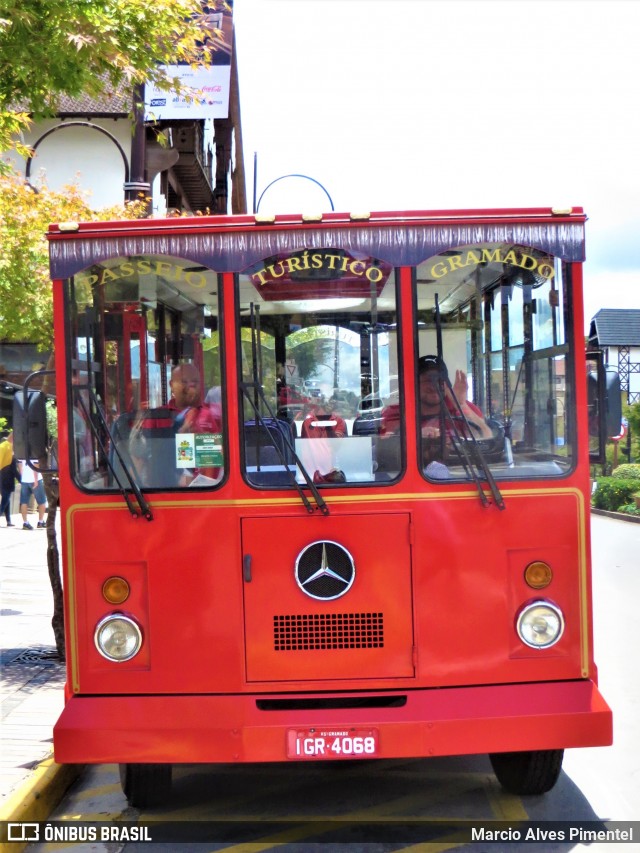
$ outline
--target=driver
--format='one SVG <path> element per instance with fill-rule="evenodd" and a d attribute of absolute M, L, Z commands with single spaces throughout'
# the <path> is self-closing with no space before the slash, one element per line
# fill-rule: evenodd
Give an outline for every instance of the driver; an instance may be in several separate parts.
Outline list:
<path fill-rule="evenodd" d="M 419 391 L 418 404 L 422 437 L 426 439 L 439 439 L 443 422 L 446 437 L 458 435 L 469 439 L 469 430 L 473 429 L 473 437 L 482 439 L 493 437 L 492 429 L 486 422 L 480 409 L 467 399 L 468 393 L 468 385 L 466 373 L 457 369 L 452 393 L 447 382 L 448 372 L 445 363 L 437 355 L 425 355 L 418 359 Z M 400 410 L 396 403 L 385 408 L 382 414 L 383 425 L 381 432 L 384 436 L 399 432 Z M 442 399 L 443 395 L 448 414 L 457 420 L 454 426 L 448 416 L 441 418 Z M 460 419 L 461 410 L 469 426 Z M 442 387 L 437 387 L 441 381 Z"/>
<path fill-rule="evenodd" d="M 464 416 L 468 425 L 462 422 L 458 424 L 457 432 L 464 437 L 470 438 L 469 429 L 473 430 L 473 437 L 483 439 L 493 437 L 492 429 L 486 422 L 480 409 L 467 399 L 468 393 L 468 385 L 466 373 L 461 370 L 456 370 L 455 380 L 452 385 L 454 400 L 449 385 L 446 381 L 448 375 L 446 364 L 436 355 L 425 355 L 418 360 L 419 386 L 419 406 L 422 438 L 439 438 L 441 430 L 441 407 L 443 394 L 446 408 L 451 417 L 460 419 L 460 410 Z M 455 434 L 457 430 L 446 415 L 444 421 L 445 435 L 450 436 Z M 437 387 L 442 380 L 442 388 Z"/>

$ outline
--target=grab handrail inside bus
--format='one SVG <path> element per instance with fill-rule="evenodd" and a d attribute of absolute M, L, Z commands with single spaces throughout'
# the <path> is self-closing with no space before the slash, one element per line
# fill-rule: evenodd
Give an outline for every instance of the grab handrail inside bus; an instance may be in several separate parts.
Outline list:
<path fill-rule="evenodd" d="M 445 370 L 444 375 L 440 373 L 439 380 L 436 385 L 440 399 L 441 442 L 445 442 L 444 420 L 448 419 L 457 441 L 456 449 L 464 455 L 463 464 L 466 471 L 472 476 L 482 502 L 485 507 L 489 504 L 479 477 L 469 456 L 467 442 L 470 441 L 476 459 L 477 465 L 482 471 L 490 489 L 494 501 L 500 510 L 505 510 L 504 501 L 496 481 L 486 461 L 469 423 L 454 392 L 449 378 Z M 469 436 L 469 440 L 460 433 L 453 416 L 446 405 L 442 384 L 446 384 L 458 412 L 457 416 L 462 420 L 466 427 Z M 440 363 L 444 365 L 442 338 L 442 329 L 438 294 L 435 293 L 435 313 L 437 352 Z"/>

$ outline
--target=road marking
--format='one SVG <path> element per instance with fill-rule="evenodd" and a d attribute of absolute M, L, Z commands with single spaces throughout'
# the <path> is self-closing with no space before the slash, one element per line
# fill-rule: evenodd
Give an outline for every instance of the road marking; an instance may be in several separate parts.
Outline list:
<path fill-rule="evenodd" d="M 410 814 L 398 814 L 399 810 L 410 811 L 416 807 L 425 805 L 425 790 L 419 793 L 397 798 L 388 802 L 338 816 L 326 816 L 320 819 L 316 816 L 298 815 L 288 820 L 295 823 L 311 821 L 305 825 L 299 825 L 249 842 L 224 847 L 225 853 L 259 853 L 284 844 L 327 833 L 336 829 L 337 825 L 346 827 L 363 822 L 383 825 L 404 820 L 427 826 L 437 821 L 444 821 L 454 824 L 468 819 L 446 817 L 441 815 L 418 816 Z M 448 782 L 446 793 L 448 798 L 453 792 L 458 797 L 461 789 L 475 788 L 481 782 L 481 790 L 485 790 L 486 775 L 465 773 L 457 777 L 447 776 Z M 422 850 L 428 842 L 430 853 L 452 849 L 467 843 L 449 833 L 438 840 L 431 840 L 401 848 L 402 852 Z M 519 800 L 517 806 L 507 794 L 508 801 L 504 807 L 497 804 L 495 794 L 491 793 L 487 798 L 494 814 L 515 815 L 527 816 Z M 234 815 L 232 819 L 242 821 L 255 821 L 256 817 Z M 278 819 L 270 816 L 271 823 Z M 428 804 L 434 804 L 432 799 Z"/>
<path fill-rule="evenodd" d="M 494 778 L 488 777 L 486 780 L 485 791 L 494 814 L 495 818 L 502 821 L 513 822 L 524 820 L 528 820 L 529 816 L 525 809 L 522 801 L 519 797 L 504 790 Z"/>
<path fill-rule="evenodd" d="M 362 824 L 371 828 L 379 825 L 381 831 L 392 824 L 405 821 L 420 829 L 421 825 L 437 833 L 436 822 L 444 823 L 441 834 L 419 843 L 397 848 L 405 853 L 444 853 L 466 844 L 456 833 L 454 825 L 471 820 L 502 820 L 512 822 L 526 820 L 528 816 L 521 799 L 503 791 L 493 777 L 485 771 L 450 771 L 434 765 L 429 771 L 412 769 L 412 762 L 380 762 L 383 782 L 387 789 L 411 786 L 411 792 L 379 803 L 340 814 L 295 814 L 277 815 L 272 804 L 280 798 L 282 807 L 291 807 L 292 802 L 282 795 L 294 789 L 303 796 L 300 805 L 309 804 L 314 789 L 326 784 L 325 768 L 316 768 L 304 777 L 306 789 L 300 792 L 294 777 L 275 775 L 267 790 L 247 789 L 233 784 L 235 767 L 220 774 L 219 789 L 227 794 L 169 811 L 137 814 L 137 821 L 169 821 L 192 820 L 217 822 L 222 825 L 247 823 L 263 835 L 250 842 L 231 843 L 222 849 L 227 853 L 257 853 Z M 111 776 L 105 777 L 103 767 L 95 767 L 93 781 L 105 783 L 74 792 L 64 804 L 66 814 L 51 816 L 55 820 L 112 822 L 122 820 L 128 806 L 117 781 L 117 766 L 110 765 Z M 200 785 L 203 777 L 214 775 L 211 765 L 195 765 L 175 769 L 180 799 L 189 797 L 191 791 L 211 790 L 211 785 Z M 337 769 L 334 806 L 342 801 L 341 787 L 351 791 L 354 779 L 370 774 L 369 765 L 364 763 Z M 51 851 L 69 849 L 69 845 L 50 843 L 37 849 Z M 464 818 L 452 816 L 463 798 L 466 804 Z M 101 809 L 103 799 L 105 808 L 88 814 L 83 807 L 90 804 L 95 809 Z M 378 796 L 386 796 L 383 789 Z"/>

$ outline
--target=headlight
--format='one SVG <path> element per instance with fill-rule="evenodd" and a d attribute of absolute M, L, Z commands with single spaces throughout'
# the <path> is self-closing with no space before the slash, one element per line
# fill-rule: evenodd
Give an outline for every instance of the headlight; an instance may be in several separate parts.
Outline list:
<path fill-rule="evenodd" d="M 523 643 L 532 648 L 547 648 L 555 644 L 561 638 L 564 628 L 564 617 L 558 607 L 546 601 L 537 601 L 524 607 L 517 618 L 517 632 Z"/>
<path fill-rule="evenodd" d="M 142 632 L 134 620 L 121 614 L 112 614 L 102 619 L 97 625 L 94 637 L 94 641 L 99 653 L 110 661 L 120 662 L 129 660 L 137 654 L 142 644 Z"/>

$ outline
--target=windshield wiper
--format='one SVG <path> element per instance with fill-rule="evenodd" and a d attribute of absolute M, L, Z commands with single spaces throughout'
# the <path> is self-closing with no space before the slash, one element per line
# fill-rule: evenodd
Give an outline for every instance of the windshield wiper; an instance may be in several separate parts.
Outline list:
<path fill-rule="evenodd" d="M 449 378 L 445 376 L 444 381 L 454 401 L 458 414 L 453 416 L 446 405 L 442 389 L 438 386 L 439 394 L 441 398 L 441 409 L 445 412 L 445 416 L 451 425 L 456 441 L 456 448 L 459 454 L 464 456 L 463 464 L 467 472 L 471 474 L 484 506 L 489 504 L 488 500 L 483 488 L 481 480 L 474 467 L 480 468 L 489 486 L 494 503 L 501 510 L 505 509 L 504 501 L 496 481 L 487 463 L 481 448 L 473 433 L 472 427 L 463 412 L 461 406 L 454 393 Z M 456 422 L 458 418 L 465 424 L 468 437 L 461 433 Z M 471 461 L 468 450 L 470 444 L 476 460 Z"/>
<path fill-rule="evenodd" d="M 79 403 L 85 416 L 86 421 L 99 446 L 107 465 L 132 516 L 136 518 L 141 515 L 148 521 L 153 521 L 153 515 L 150 507 L 142 493 L 120 451 L 110 431 L 101 409 L 99 399 L 91 387 L 87 386 L 73 386 L 78 390 L 87 390 L 102 427 L 111 440 L 111 445 L 129 484 L 129 488 L 135 497 L 138 505 L 139 511 L 132 502 L 126 487 L 122 483 L 109 456 L 109 453 L 82 397 L 78 392 L 76 399 Z"/>
<path fill-rule="evenodd" d="M 240 388 L 243 395 L 253 408 L 257 421 L 269 435 L 269 426 L 262 415 L 257 404 L 257 399 L 263 404 L 268 413 L 269 417 L 275 421 L 276 417 L 267 400 L 260 383 L 256 382 L 240 382 Z M 296 452 L 292 438 L 283 434 L 283 438 L 307 485 L 311 492 L 317 507 L 324 515 L 329 515 L 329 509 L 312 479 Z M 292 483 L 297 490 L 308 512 L 312 514 L 315 510 L 290 467 L 278 442 L 273 442 L 284 468 L 287 472 Z M 254 398 L 249 392 L 253 392 Z"/>
<path fill-rule="evenodd" d="M 441 386 L 441 382 L 446 383 L 452 393 L 453 393 L 448 379 L 439 379 L 436 385 L 440 402 L 440 435 L 441 457 L 445 458 L 444 448 L 447 440 L 446 425 L 450 424 L 453 435 L 450 437 L 453 445 L 461 461 L 467 476 L 473 480 L 480 498 L 484 506 L 488 506 L 489 502 L 469 452 L 466 438 L 461 433 L 456 422 L 457 416 L 453 416 L 446 404 L 446 398 Z M 469 429 L 469 425 L 463 413 L 460 413 L 462 418 Z"/>

